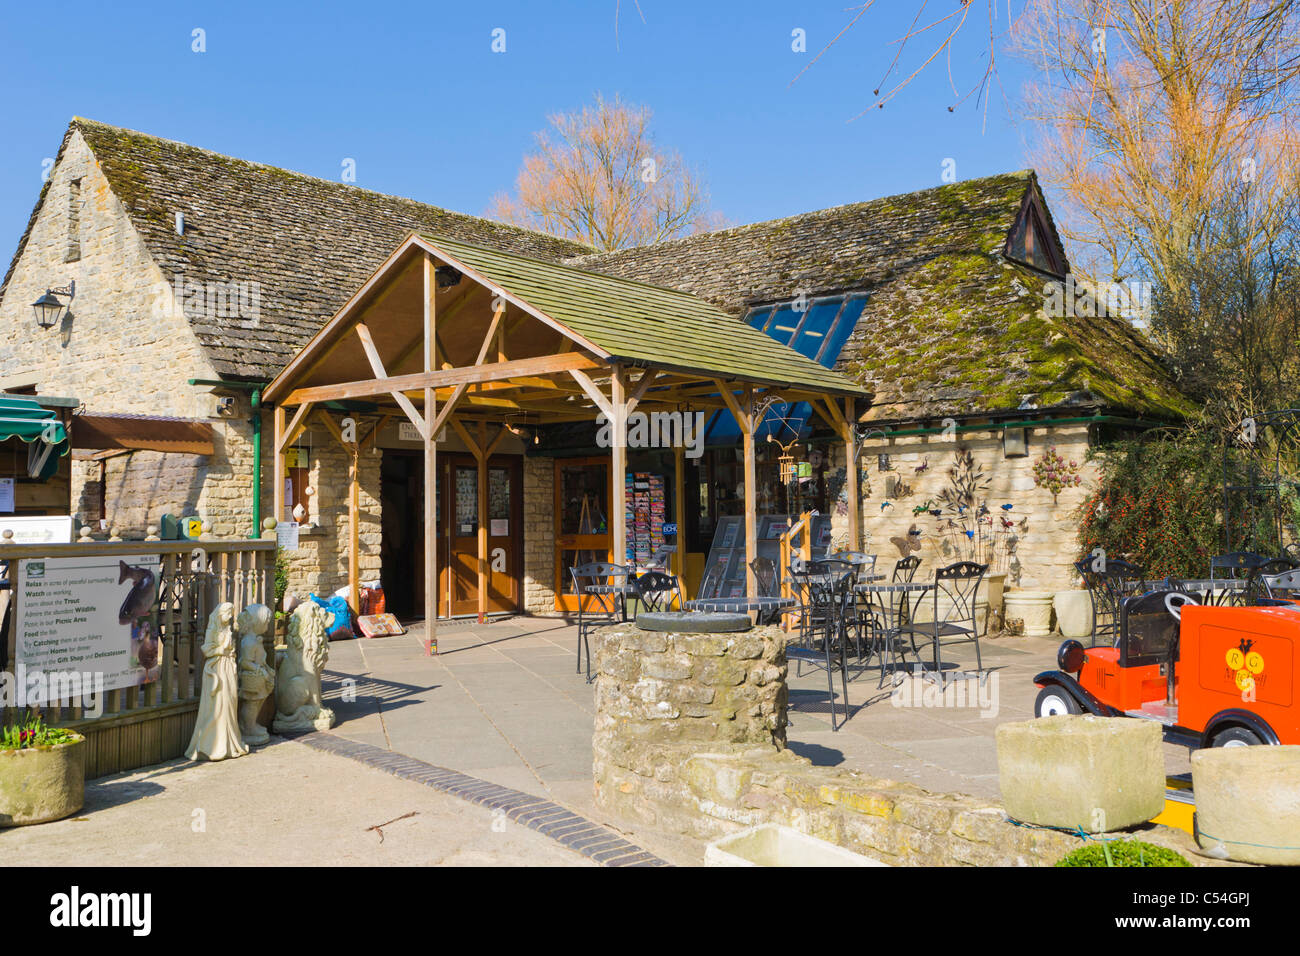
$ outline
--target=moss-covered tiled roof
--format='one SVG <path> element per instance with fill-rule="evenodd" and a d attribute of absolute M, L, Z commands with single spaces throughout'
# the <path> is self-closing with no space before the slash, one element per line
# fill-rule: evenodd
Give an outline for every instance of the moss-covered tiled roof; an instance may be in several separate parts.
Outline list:
<path fill-rule="evenodd" d="M 748 381 L 855 395 L 860 391 L 844 376 L 809 359 L 755 329 L 738 322 L 700 297 L 644 283 L 551 263 L 508 252 L 471 245 L 445 237 L 422 236 L 440 257 L 468 270 L 574 332 L 612 358 L 664 368 Z"/>
<path fill-rule="evenodd" d="M 1047 275 L 1006 258 L 1002 250 L 1030 189 L 1046 212 L 1034 173 L 1023 170 L 653 245 L 571 259 L 588 268 L 690 291 L 739 318 L 751 305 L 839 291 L 866 290 L 869 299 L 836 368 L 876 395 L 869 416 L 878 419 L 904 419 L 1067 404 L 1094 405 L 1166 418 L 1187 414 L 1191 407 L 1142 335 L 1120 318 L 1051 319 L 1042 312 Z M 1048 214 L 1049 239 L 1060 245 Z"/>
<path fill-rule="evenodd" d="M 218 154 L 200 148 L 77 117 L 67 132 L 80 131 L 149 251 L 170 282 L 178 275 L 195 282 L 256 282 L 261 296 L 257 324 L 202 316 L 190 318 L 194 329 L 218 373 L 224 377 L 270 379 L 366 280 L 406 235 L 414 231 L 437 232 L 551 261 L 588 250 L 585 245 L 412 201 Z M 184 213 L 184 236 L 175 233 L 176 213 Z"/>

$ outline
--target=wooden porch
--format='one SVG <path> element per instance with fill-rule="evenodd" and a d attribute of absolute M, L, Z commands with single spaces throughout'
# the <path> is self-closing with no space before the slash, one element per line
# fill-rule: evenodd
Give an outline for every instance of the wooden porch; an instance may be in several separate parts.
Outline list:
<path fill-rule="evenodd" d="M 424 464 L 424 601 L 430 648 L 436 648 L 437 572 L 435 501 L 439 433 L 450 426 L 477 460 L 479 512 L 488 498 L 486 462 L 507 433 L 604 416 L 611 427 L 612 498 L 609 510 L 614 555 L 624 555 L 627 533 L 624 502 L 628 416 L 635 411 L 670 413 L 682 409 L 728 409 L 742 433 L 747 554 L 757 554 L 755 436 L 771 401 L 809 402 L 846 446 L 850 541 L 855 547 L 861 536 L 854 427 L 866 405 L 862 389 L 693 296 L 433 237 L 411 235 L 266 388 L 262 401 L 274 404 L 275 516 L 284 516 L 285 453 L 311 421 L 319 420 L 350 457 L 348 567 L 352 606 L 359 607 L 358 458 L 390 420 L 409 420 L 422 439 Z M 487 522 L 478 522 L 478 617 L 487 615 Z M 326 406 L 364 400 L 379 419 L 362 428 L 350 413 L 337 422 Z M 677 488 L 682 488 L 684 448 L 674 448 Z M 685 496 L 675 495 L 677 526 L 685 527 Z M 758 584 L 750 568 L 746 588 L 753 595 Z M 679 548 L 673 570 L 682 574 Z"/>

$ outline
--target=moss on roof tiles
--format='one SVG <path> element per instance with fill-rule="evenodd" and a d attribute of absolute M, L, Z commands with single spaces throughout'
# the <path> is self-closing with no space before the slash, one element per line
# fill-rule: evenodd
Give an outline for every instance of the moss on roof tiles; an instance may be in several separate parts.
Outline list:
<path fill-rule="evenodd" d="M 753 304 L 792 300 L 801 290 L 811 294 L 850 291 L 868 291 L 867 303 L 836 367 L 876 395 L 869 416 L 878 419 L 913 418 L 1084 402 L 1166 418 L 1178 418 L 1194 410 L 1146 339 L 1121 318 L 1055 319 L 1042 313 L 1045 275 L 1003 257 L 1004 244 L 1031 189 L 1047 211 L 1033 171 L 1025 170 L 684 238 L 657 245 L 583 256 L 570 262 L 616 275 L 652 281 L 697 294 L 738 318 Z M 1048 210 L 1049 239 L 1061 245 Z"/>
<path fill-rule="evenodd" d="M 663 367 L 671 367 L 746 380 L 852 393 L 861 391 L 853 382 L 767 337 L 696 296 L 648 284 L 533 259 L 513 253 L 471 245 L 445 237 L 427 235 L 422 238 L 450 258 L 573 331 L 612 357 Z"/>
<path fill-rule="evenodd" d="M 178 275 L 195 282 L 256 282 L 261 292 L 258 325 L 262 348 L 253 350 L 231 337 L 240 320 L 198 316 L 190 320 L 217 372 L 225 377 L 269 379 L 299 350 L 410 232 L 436 230 L 553 261 L 589 250 L 578 243 L 401 198 L 215 153 L 193 146 L 77 117 L 68 130 L 80 133 L 156 262 L 170 281 Z M 185 213 L 185 233 L 178 237 L 174 225 L 176 213 Z"/>

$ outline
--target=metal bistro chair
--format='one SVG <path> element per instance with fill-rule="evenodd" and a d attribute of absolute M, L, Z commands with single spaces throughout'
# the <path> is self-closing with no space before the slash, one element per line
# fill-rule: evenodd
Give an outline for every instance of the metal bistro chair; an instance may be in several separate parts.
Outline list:
<path fill-rule="evenodd" d="M 584 648 L 587 656 L 587 681 L 592 680 L 589 633 L 596 628 L 617 622 L 626 618 L 626 594 L 624 589 L 630 572 L 624 566 L 603 562 L 592 562 L 570 568 L 578 603 L 578 644 L 577 671 L 581 673 Z"/>
<path fill-rule="evenodd" d="M 1120 605 L 1125 598 L 1134 594 L 1144 580 L 1143 568 L 1118 558 L 1106 559 L 1103 571 L 1093 570 L 1091 558 L 1086 557 L 1074 564 L 1091 596 L 1093 611 L 1092 646 L 1113 646 L 1118 642 Z"/>
<path fill-rule="evenodd" d="M 864 668 L 867 662 L 863 655 L 863 638 L 865 633 L 868 653 L 872 647 L 878 624 L 870 595 L 855 593 L 853 601 L 854 614 L 855 641 L 860 665 Z M 877 555 L 851 551 L 842 551 L 831 555 L 828 560 L 847 562 L 852 565 L 857 575 L 856 584 L 868 583 L 875 570 Z"/>
<path fill-rule="evenodd" d="M 842 619 L 846 635 L 851 628 L 853 634 L 854 648 L 860 670 L 865 666 L 863 636 L 870 628 L 868 620 L 860 611 L 855 585 L 871 572 L 863 570 L 864 564 L 850 558 L 844 552 L 832 556 L 815 560 L 809 563 L 809 570 L 815 574 L 832 578 L 847 574 L 852 577 L 842 607 L 836 608 L 836 614 Z M 870 645 L 868 641 L 867 646 L 869 654 Z"/>
<path fill-rule="evenodd" d="M 685 609 L 684 600 L 679 580 L 674 576 L 658 571 L 648 571 L 633 580 L 633 585 L 639 606 L 639 612 L 655 613 L 667 611 L 681 611 Z"/>
<path fill-rule="evenodd" d="M 1268 560 L 1265 556 L 1251 552 L 1232 552 L 1212 557 L 1210 563 L 1210 579 L 1228 578 L 1232 579 L 1249 577 L 1251 570 L 1260 567 Z"/>
<path fill-rule="evenodd" d="M 865 625 L 869 632 L 870 647 L 880 656 L 881 682 L 882 687 L 886 668 L 887 645 L 891 645 L 893 639 L 888 633 L 892 621 L 894 630 L 910 619 L 910 605 L 906 592 L 898 594 L 869 594 L 866 599 L 867 615 Z M 916 572 L 922 562 L 918 555 L 907 555 L 896 561 L 892 570 L 890 580 L 891 584 L 912 583 Z M 894 606 L 893 601 L 899 602 Z"/>
<path fill-rule="evenodd" d="M 1282 557 L 1267 560 L 1249 570 L 1247 577 L 1247 581 L 1243 596 L 1243 603 L 1247 605 L 1257 605 L 1263 600 L 1268 600 L 1272 597 L 1264 583 L 1264 578 L 1272 577 L 1296 570 L 1297 564 L 1288 557 Z"/>
<path fill-rule="evenodd" d="M 977 673 L 982 673 L 982 660 L 979 645 L 979 629 L 976 614 L 979 587 L 988 568 L 986 564 L 963 561 L 936 570 L 932 592 L 933 612 L 932 621 L 918 622 L 914 611 L 911 621 L 899 625 L 898 634 L 908 638 L 919 663 L 921 647 L 928 645 L 932 648 L 935 673 L 942 673 L 941 648 L 952 644 L 974 642 L 977 660 Z"/>
<path fill-rule="evenodd" d="M 917 570 L 921 563 L 921 559 L 915 555 L 910 555 L 900 559 L 895 563 L 891 578 L 891 583 L 911 583 Z"/>
<path fill-rule="evenodd" d="M 803 662 L 826 670 L 832 731 L 838 730 L 833 671 L 838 657 L 843 699 L 843 724 L 848 718 L 848 708 L 846 646 L 848 642 L 846 612 L 853 600 L 855 576 L 852 571 L 837 573 L 816 570 L 796 571 L 791 568 L 791 578 L 801 594 L 801 603 L 809 608 L 810 613 L 802 617 L 799 636 L 787 649 L 787 658 L 798 662 L 797 675 Z"/>
<path fill-rule="evenodd" d="M 764 597 L 780 597 L 780 586 L 777 574 L 777 565 L 771 558 L 760 556 L 750 562 L 750 567 L 754 573 L 757 584 L 758 595 Z M 763 624 L 769 624 L 780 618 L 782 613 L 779 609 L 768 612 L 760 612 L 758 623 Z"/>
<path fill-rule="evenodd" d="M 1287 602 L 1300 600 L 1300 570 L 1290 569 L 1279 573 L 1267 575 L 1261 575 L 1259 581 L 1266 599 L 1272 601 Z"/>

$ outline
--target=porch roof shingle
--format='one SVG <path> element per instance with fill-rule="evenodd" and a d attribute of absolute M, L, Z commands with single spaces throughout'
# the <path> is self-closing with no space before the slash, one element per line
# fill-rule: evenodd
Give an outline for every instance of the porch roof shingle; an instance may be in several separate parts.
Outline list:
<path fill-rule="evenodd" d="M 577 334 L 613 360 L 726 378 L 860 396 L 865 391 L 847 377 L 814 362 L 696 296 L 648 284 L 543 261 L 510 252 L 476 246 L 442 236 L 420 236 L 432 248 Z"/>

